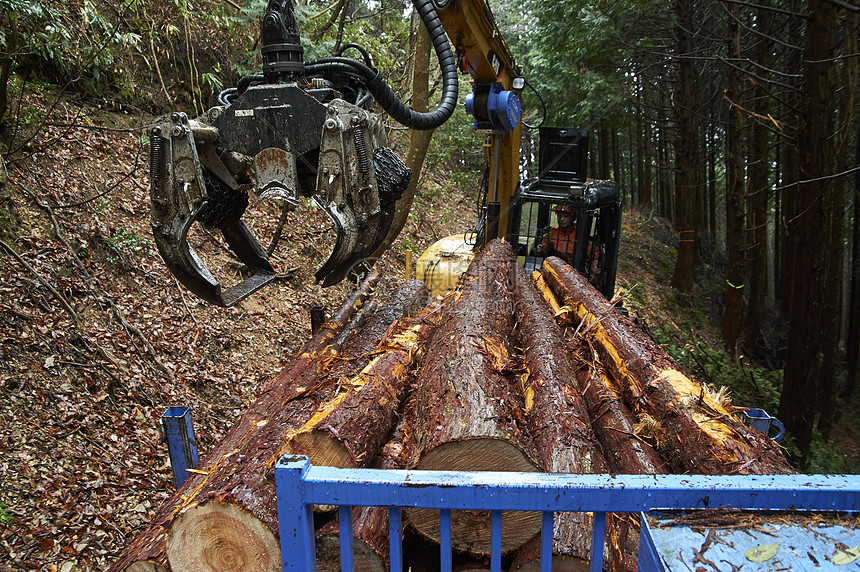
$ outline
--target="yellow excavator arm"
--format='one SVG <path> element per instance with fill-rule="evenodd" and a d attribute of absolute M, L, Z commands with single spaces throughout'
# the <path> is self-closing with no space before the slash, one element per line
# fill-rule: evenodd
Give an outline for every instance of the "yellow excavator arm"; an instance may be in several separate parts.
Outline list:
<path fill-rule="evenodd" d="M 508 206 L 519 181 L 519 154 L 522 125 L 519 121 L 521 94 L 524 84 L 520 71 L 500 31 L 487 0 L 449 0 L 436 3 L 436 10 L 458 58 L 458 68 L 463 73 L 468 73 L 472 80 L 477 130 L 487 133 L 487 141 L 485 145 L 487 164 L 489 168 L 487 199 L 488 214 L 485 219 L 489 228 L 484 240 L 503 237 L 507 223 Z M 502 91 L 511 93 L 516 102 L 516 118 L 511 129 L 505 129 L 508 125 L 496 129 L 482 124 L 478 105 L 487 97 L 484 86 L 497 83 Z M 498 221 L 491 220 L 495 206 L 490 203 L 498 203 Z"/>

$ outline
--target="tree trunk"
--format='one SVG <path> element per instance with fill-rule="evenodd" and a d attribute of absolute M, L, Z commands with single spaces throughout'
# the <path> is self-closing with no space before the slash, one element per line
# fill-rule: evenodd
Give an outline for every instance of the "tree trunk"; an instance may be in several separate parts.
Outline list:
<path fill-rule="evenodd" d="M 810 0 L 808 4 L 804 71 L 803 136 L 798 143 L 801 179 L 798 190 L 798 213 L 791 224 L 792 258 L 792 290 L 789 304 L 787 353 L 779 417 L 794 437 L 804 464 L 809 452 L 816 415 L 824 354 L 823 339 L 829 326 L 825 321 L 824 298 L 833 294 L 826 291 L 824 281 L 828 254 L 821 252 L 821 246 L 828 244 L 829 227 L 821 224 L 828 219 L 822 198 L 829 190 L 830 181 L 822 178 L 829 174 L 828 167 L 832 121 L 834 104 L 829 75 L 832 62 L 835 31 L 835 7 L 827 0 Z"/>
<path fill-rule="evenodd" d="M 641 199 L 643 205 L 647 205 L 650 209 L 652 201 L 652 158 L 653 146 L 651 141 L 652 133 L 650 118 L 646 115 L 643 122 L 644 126 L 644 132 L 640 135 L 643 140 L 642 148 L 643 156 L 641 160 L 643 164 L 643 175 Z"/>
<path fill-rule="evenodd" d="M 831 216 L 826 290 L 831 294 L 824 299 L 830 335 L 825 339 L 824 360 L 824 373 L 819 394 L 821 398 L 821 412 L 818 427 L 825 439 L 829 438 L 835 414 L 837 388 L 836 379 L 836 367 L 839 360 L 837 353 L 840 337 L 843 303 L 848 297 L 844 287 L 843 264 L 846 217 L 844 213 L 847 208 L 845 196 L 846 177 L 842 176 L 833 181 L 833 192 L 829 194 Z M 845 15 L 844 45 L 842 50 L 841 83 L 833 89 L 840 94 L 839 107 L 839 121 L 835 149 L 835 173 L 842 173 L 848 170 L 848 151 L 853 134 L 854 106 L 857 77 L 857 61 L 855 56 L 858 48 L 857 31 L 858 13 Z"/>
<path fill-rule="evenodd" d="M 718 237 L 719 235 L 717 224 L 717 206 L 716 175 L 717 151 L 715 117 L 711 116 L 708 127 L 708 151 L 707 155 L 708 167 L 708 215 L 710 236 L 717 245 L 719 245 Z"/>
<path fill-rule="evenodd" d="M 605 120 L 600 120 L 598 126 L 599 164 L 599 170 L 597 178 L 604 180 L 610 179 L 610 137 Z"/>
<path fill-rule="evenodd" d="M 646 207 L 650 206 L 650 196 L 647 204 L 646 200 L 644 182 L 644 156 L 645 158 L 643 129 L 644 121 L 644 110 L 642 102 L 643 94 L 641 83 L 635 96 L 636 114 L 636 123 L 630 126 L 631 148 L 631 157 L 630 188 L 631 196 L 635 196 L 637 200 L 635 203 Z M 635 146 L 635 154 L 633 151 Z"/>
<path fill-rule="evenodd" d="M 855 172 L 854 181 L 855 192 L 853 196 L 852 241 L 850 283 L 849 320 L 846 354 L 848 372 L 846 384 L 840 395 L 846 402 L 850 403 L 857 384 L 857 380 L 860 375 L 860 193 L 856 192 L 860 187 L 860 171 Z M 858 131 L 855 136 L 855 161 L 860 165 L 860 125 L 857 125 Z"/>
<path fill-rule="evenodd" d="M 412 129 L 410 133 L 410 144 L 404 161 L 412 173 L 410 180 L 400 199 L 396 203 L 395 216 L 387 236 L 370 258 L 374 262 L 393 244 L 407 220 L 418 184 L 426 155 L 434 130 L 418 130 Z M 415 111 L 426 112 L 429 106 L 429 67 L 431 42 L 425 26 L 419 21 L 416 26 L 413 76 L 412 107 Z"/>
<path fill-rule="evenodd" d="M 658 443 L 661 456 L 675 473 L 720 474 L 768 474 L 793 472 L 777 446 L 763 435 L 733 418 L 727 409 L 701 384 L 689 378 L 679 370 L 662 348 L 618 312 L 577 272 L 556 257 L 550 257 L 544 262 L 542 273 L 560 298 L 575 310 L 582 321 L 580 332 L 586 342 L 594 345 L 603 365 L 619 385 L 626 402 L 636 415 L 640 423 L 650 423 L 653 427 L 651 434 Z"/>
<path fill-rule="evenodd" d="M 373 460 L 395 422 L 406 392 L 412 366 L 421 361 L 427 342 L 438 325 L 442 306 L 438 301 L 416 316 L 400 319 L 392 326 L 377 348 L 378 354 L 358 375 L 340 384 L 340 390 L 334 397 L 322 404 L 314 415 L 287 440 L 290 453 L 307 455 L 313 465 L 347 468 L 365 467 Z"/>
<path fill-rule="evenodd" d="M 679 58 L 679 79 L 676 86 L 676 96 L 675 108 L 677 113 L 678 135 L 675 147 L 676 209 L 675 226 L 679 233 L 680 239 L 677 258 L 671 282 L 672 287 L 682 292 L 688 292 L 692 289 L 696 246 L 696 234 L 694 224 L 694 213 L 696 172 L 696 130 L 693 64 L 690 58 L 692 51 L 691 29 L 693 29 L 692 6 L 690 0 L 674 0 L 678 22 L 675 31 L 677 40 L 677 54 Z"/>
<path fill-rule="evenodd" d="M 436 331 L 416 380 L 416 402 L 413 435 L 414 443 L 410 465 L 414 469 L 478 471 L 539 471 L 532 457 L 532 446 L 516 421 L 522 414 L 522 397 L 509 376 L 511 361 L 510 333 L 513 326 L 513 312 L 509 284 L 514 254 L 509 244 L 494 239 L 474 260 L 462 281 L 463 287 L 447 304 L 440 327 Z M 487 512 L 455 511 L 451 516 L 452 544 L 456 549 L 477 553 L 490 553 L 490 518 Z M 502 529 L 502 551 L 507 552 L 521 545 L 539 530 L 541 517 L 538 513 L 504 512 Z M 438 511 L 412 509 L 405 512 L 407 518 L 423 536 L 439 541 Z"/>
<path fill-rule="evenodd" d="M 749 177 L 749 189 L 747 195 L 748 214 L 747 223 L 750 239 L 747 252 L 747 271 L 749 291 L 749 298 L 742 345 L 746 354 L 752 353 L 755 349 L 759 336 L 767 291 L 768 218 L 767 213 L 770 165 L 768 127 L 764 122 L 770 111 L 769 95 L 765 86 L 759 83 L 755 88 L 755 105 L 754 109 L 757 119 L 753 122 L 751 139 Z M 758 33 L 756 53 L 756 61 L 762 65 L 762 71 L 758 72 L 765 75 L 772 64 L 771 15 L 770 0 L 759 0 L 759 7 L 756 17 L 756 29 Z"/>
<path fill-rule="evenodd" d="M 260 397 L 236 423 L 218 447 L 204 458 L 198 467 L 203 473 L 192 473 L 183 485 L 154 515 L 148 527 L 125 550 L 110 570 L 114 572 L 158 572 L 168 569 L 167 562 L 165 529 L 170 526 L 171 520 L 209 479 L 212 472 L 223 469 L 228 465 L 221 460 L 231 457 L 233 448 L 231 444 L 262 429 L 259 421 L 266 418 L 260 411 L 265 409 L 261 401 L 264 396 L 280 402 L 289 402 L 304 392 L 309 382 L 326 369 L 328 364 L 347 338 L 350 323 L 358 310 L 366 301 L 379 278 L 379 272 L 373 272 L 344 303 L 336 314 L 322 326 L 315 336 L 306 343 L 294 361 L 267 385 Z M 304 407 L 303 412 L 307 419 L 314 410 L 310 407 Z"/>
<path fill-rule="evenodd" d="M 731 67 L 727 70 L 728 78 L 728 88 L 726 94 L 729 107 L 729 122 L 727 140 L 726 246 L 727 250 L 726 303 L 721 332 L 721 337 L 727 349 L 732 355 L 736 354 L 742 323 L 744 280 L 744 189 L 745 182 L 743 150 L 742 152 L 743 122 L 740 108 L 742 95 L 740 73 L 738 69 Z M 725 8 L 728 14 L 729 40 L 728 54 L 732 61 L 739 61 L 741 52 L 740 41 L 739 6 L 730 2 Z"/>

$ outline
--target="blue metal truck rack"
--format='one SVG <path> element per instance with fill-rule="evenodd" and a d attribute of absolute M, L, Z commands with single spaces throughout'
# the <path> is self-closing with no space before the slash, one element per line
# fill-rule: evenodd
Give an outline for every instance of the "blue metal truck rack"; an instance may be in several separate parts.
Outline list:
<path fill-rule="evenodd" d="M 656 509 L 687 510 L 726 507 L 737 510 L 860 512 L 860 475 L 689 476 L 679 475 L 581 475 L 529 473 L 470 472 L 345 469 L 312 466 L 303 456 L 284 456 L 275 469 L 281 547 L 284 571 L 306 572 L 316 570 L 313 522 L 313 504 L 337 505 L 342 533 L 340 537 L 342 571 L 352 571 L 352 546 L 351 515 L 353 506 L 382 506 L 389 507 L 390 570 L 401 571 L 401 508 L 406 507 L 440 509 L 441 537 L 440 553 L 443 571 L 451 569 L 450 510 L 484 510 L 492 513 L 491 570 L 501 571 L 501 512 L 507 510 L 542 511 L 541 571 L 551 571 L 553 512 L 594 512 L 591 570 L 601 570 L 606 512 L 643 514 Z M 639 571 L 664 570 L 646 533 L 640 536 Z"/>

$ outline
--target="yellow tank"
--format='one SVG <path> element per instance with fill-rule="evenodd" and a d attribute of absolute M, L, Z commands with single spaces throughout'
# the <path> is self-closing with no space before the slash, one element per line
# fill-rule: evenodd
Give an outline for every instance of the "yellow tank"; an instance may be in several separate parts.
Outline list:
<path fill-rule="evenodd" d="M 474 240 L 474 234 L 470 233 L 466 234 L 460 233 L 439 240 L 423 252 L 416 262 L 416 278 L 423 281 L 433 296 L 444 294 L 446 290 L 455 287 L 463 273 L 465 273 L 474 257 L 473 244 L 467 240 Z"/>

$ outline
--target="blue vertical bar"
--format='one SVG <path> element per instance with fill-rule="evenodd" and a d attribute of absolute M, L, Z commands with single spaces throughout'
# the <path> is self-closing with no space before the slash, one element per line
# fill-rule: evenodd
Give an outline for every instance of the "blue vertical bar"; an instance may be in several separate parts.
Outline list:
<path fill-rule="evenodd" d="M 400 507 L 389 507 L 388 511 L 389 515 L 389 548 L 390 572 L 401 572 L 402 568 L 402 515 Z"/>
<path fill-rule="evenodd" d="M 313 522 L 313 506 L 303 503 L 302 490 L 302 481 L 311 465 L 307 457 L 287 455 L 282 457 L 278 462 L 275 469 L 276 494 L 283 572 L 316 572 L 315 546 Z"/>
<path fill-rule="evenodd" d="M 162 414 L 162 426 L 164 438 L 167 444 L 175 486 L 179 489 L 188 477 L 188 469 L 196 467 L 199 461 L 189 407 L 170 407 Z"/>
<path fill-rule="evenodd" d="M 551 572 L 552 566 L 552 557 L 554 533 L 553 520 L 553 511 L 545 511 L 543 513 L 541 537 L 540 568 L 541 572 Z"/>
<path fill-rule="evenodd" d="M 491 572 L 501 572 L 501 552 L 502 512 L 498 510 L 491 511 Z"/>
<path fill-rule="evenodd" d="M 442 572 L 451 572 L 452 568 L 451 524 L 451 509 L 440 509 L 440 559 L 441 563 L 440 568 Z"/>
<path fill-rule="evenodd" d="M 646 514 L 640 512 L 640 532 L 637 565 L 638 572 L 665 572 L 665 568 L 662 563 L 662 558 L 655 545 Z"/>
<path fill-rule="evenodd" d="M 591 551 L 590 570 L 593 572 L 601 572 L 603 569 L 603 554 L 605 534 L 606 512 L 593 512 L 593 533 Z"/>
<path fill-rule="evenodd" d="M 341 572 L 353 572 L 354 567 L 353 558 L 353 549 L 352 542 L 353 538 L 352 523 L 352 506 L 338 506 L 338 512 L 340 547 Z"/>

